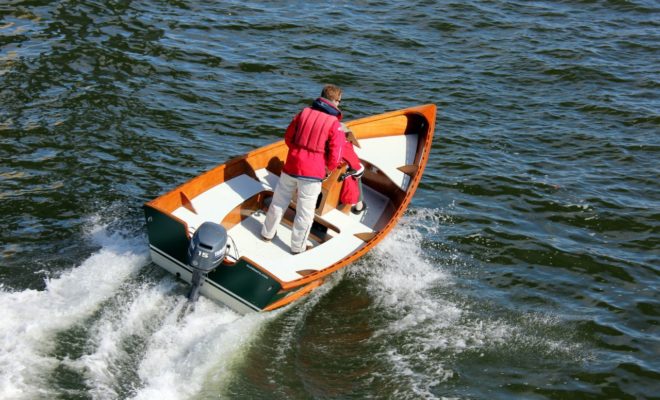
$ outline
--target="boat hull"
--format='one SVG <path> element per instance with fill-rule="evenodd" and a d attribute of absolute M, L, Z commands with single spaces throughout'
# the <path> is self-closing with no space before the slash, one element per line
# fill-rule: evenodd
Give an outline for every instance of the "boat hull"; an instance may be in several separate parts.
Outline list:
<path fill-rule="evenodd" d="M 283 306 L 307 294 L 320 285 L 328 275 L 358 259 L 385 237 L 404 213 L 418 185 L 429 154 L 435 123 L 435 105 L 425 105 L 352 121 L 347 124 L 362 145 L 357 154 L 367 167 L 363 180 L 364 193 L 369 205 L 367 212 L 360 216 L 353 215 L 337 201 L 341 184 L 338 178 L 343 170 L 336 170 L 324 183 L 310 240 L 314 241 L 313 249 L 296 256 L 289 252 L 286 234 L 295 214 L 295 202 L 291 205 L 275 240 L 267 243 L 259 239 L 259 230 L 286 156 L 287 146 L 281 141 L 255 150 L 243 156 L 231 160 L 193 179 L 144 205 L 151 257 L 156 264 L 188 283 L 192 280 L 192 269 L 187 263 L 187 250 L 192 233 L 204 220 L 220 223 L 227 229 L 231 238 L 229 253 L 236 256 L 226 258 L 219 267 L 208 274 L 201 288 L 201 294 L 225 304 L 240 313 L 267 311 Z"/>

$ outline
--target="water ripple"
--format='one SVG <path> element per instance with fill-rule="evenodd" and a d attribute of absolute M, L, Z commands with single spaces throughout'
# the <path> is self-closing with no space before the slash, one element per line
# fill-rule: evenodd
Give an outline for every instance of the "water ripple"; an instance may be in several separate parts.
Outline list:
<path fill-rule="evenodd" d="M 252 2 L 107 2 L 93 1 L 41 2 L 13 0 L 0 7 L 0 207 L 5 222 L 0 234 L 0 288 L 15 292 L 17 299 L 45 289 L 48 276 L 63 274 L 98 250 L 84 236 L 92 218 L 101 215 L 118 228 L 143 234 L 142 203 L 230 157 L 279 139 L 294 113 L 316 96 L 323 82 L 336 82 L 345 88 L 342 106 L 347 120 L 430 101 L 439 107 L 436 136 L 424 178 L 402 230 L 311 303 L 302 315 L 276 317 L 275 327 L 294 324 L 275 338 L 275 360 L 241 352 L 236 368 L 247 373 L 225 387 L 222 379 L 196 380 L 195 390 L 255 395 L 347 396 L 346 375 L 355 383 L 349 388 L 365 398 L 381 392 L 397 398 L 654 397 L 648 390 L 658 378 L 657 350 L 660 202 L 658 179 L 660 85 L 657 62 L 660 49 L 657 1 L 641 0 L 506 2 L 450 1 L 300 3 L 295 5 Z M 161 375 L 153 369 L 163 338 L 143 334 L 153 349 L 132 359 L 113 353 L 120 368 L 109 370 L 145 390 L 127 388 L 92 372 L 88 378 L 127 396 L 159 389 Z M 102 317 L 95 332 L 72 329 L 63 334 L 60 349 L 66 354 L 68 343 L 93 343 L 114 319 Z M 53 373 L 59 397 L 71 386 L 83 397 L 93 395 L 83 382 L 67 382 L 67 376 L 86 376 L 74 365 Z M 137 299 L 150 299 L 154 288 L 135 288 Z M 105 354 L 100 347 L 87 361 L 90 368 Z M 126 315 L 107 304 L 99 315 Z M 264 336 L 255 347 L 266 351 L 271 342 Z M 195 352 L 208 372 L 214 364 Z"/>

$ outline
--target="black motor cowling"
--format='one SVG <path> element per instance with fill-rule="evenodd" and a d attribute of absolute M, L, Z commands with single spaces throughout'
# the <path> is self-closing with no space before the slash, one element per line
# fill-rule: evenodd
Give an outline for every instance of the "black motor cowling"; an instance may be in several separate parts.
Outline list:
<path fill-rule="evenodd" d="M 188 296 L 189 301 L 194 302 L 198 299 L 200 289 L 208 273 L 218 267 L 223 260 L 227 249 L 227 230 L 222 226 L 212 222 L 204 222 L 194 233 L 188 248 L 188 265 L 193 268 L 192 287 Z"/>

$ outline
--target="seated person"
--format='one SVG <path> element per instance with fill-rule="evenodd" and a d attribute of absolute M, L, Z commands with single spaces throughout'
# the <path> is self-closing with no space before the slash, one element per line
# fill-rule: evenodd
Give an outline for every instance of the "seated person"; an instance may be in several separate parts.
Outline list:
<path fill-rule="evenodd" d="M 361 178 L 364 172 L 364 168 L 355 152 L 354 145 L 360 146 L 349 127 L 341 124 L 346 136 L 346 140 L 343 145 L 342 152 L 342 159 L 347 163 L 348 167 L 347 172 L 343 175 L 344 181 L 340 198 L 341 202 L 345 204 L 352 204 L 351 211 L 355 214 L 360 214 L 366 210 L 367 206 L 363 199 L 363 192 Z"/>

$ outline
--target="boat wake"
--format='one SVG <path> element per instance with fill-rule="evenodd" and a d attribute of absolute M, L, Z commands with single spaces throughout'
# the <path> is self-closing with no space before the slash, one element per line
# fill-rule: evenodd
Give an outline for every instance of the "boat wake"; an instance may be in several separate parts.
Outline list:
<path fill-rule="evenodd" d="M 3 344 L 0 348 L 0 398 L 15 399 L 50 398 L 66 395 L 90 396 L 97 399 L 133 398 L 138 399 L 178 399 L 190 397 L 209 384 L 220 384 L 243 345 L 266 317 L 261 315 L 243 317 L 207 299 L 201 299 L 193 312 L 182 312 L 187 305 L 184 285 L 155 269 L 144 272 L 149 260 L 144 240 L 110 233 L 102 226 L 97 226 L 88 233 L 100 248 L 78 266 L 48 281 L 44 291 L 30 290 L 13 292 L 0 290 L 0 335 Z"/>
<path fill-rule="evenodd" d="M 93 316 L 101 304 L 113 295 L 127 278 L 136 274 L 147 261 L 147 253 L 139 250 L 129 242 L 118 236 L 106 234 L 100 229 L 95 229 L 90 233 L 102 247 L 79 266 L 53 279 L 48 279 L 45 291 L 27 290 L 19 292 L 0 291 L 0 307 L 3 311 L 0 317 L 0 335 L 3 341 L 3 345 L 0 351 L 0 398 L 34 398 L 51 392 L 50 373 L 59 366 L 60 361 L 55 353 L 57 349 L 56 336 Z"/>
<path fill-rule="evenodd" d="M 465 284 L 456 268 L 473 268 L 455 252 L 436 245 L 446 216 L 437 210 L 417 209 L 409 213 L 380 245 L 348 271 L 337 274 L 308 298 L 278 312 L 242 316 L 202 296 L 193 312 L 187 312 L 186 286 L 150 264 L 144 239 L 109 233 L 103 226 L 96 226 L 89 234 L 100 248 L 76 267 L 48 280 L 45 290 L 6 291 L 0 288 L 0 339 L 0 398 L 20 399 L 70 397 L 153 399 L 168 400 L 194 397 L 206 393 L 222 393 L 234 371 L 246 368 L 244 361 L 260 331 L 276 318 L 282 329 L 278 336 L 264 341 L 271 348 L 273 364 L 265 366 L 271 377 L 278 378 L 278 369 L 290 362 L 301 331 L 319 305 L 343 280 L 357 278 L 370 297 L 369 314 L 374 316 L 368 342 L 386 366 L 372 371 L 368 381 L 386 387 L 395 398 L 438 397 L 437 386 L 454 378 L 462 363 L 479 362 L 480 357 L 500 357 L 519 352 L 572 357 L 577 346 L 561 328 L 561 321 L 551 316 L 481 312 L 489 306 L 485 300 L 464 295 Z"/>
<path fill-rule="evenodd" d="M 461 260 L 456 251 L 439 248 L 433 239 L 439 237 L 448 217 L 438 210 L 417 209 L 407 215 L 385 240 L 374 251 L 371 258 L 357 269 L 359 275 L 367 276 L 367 288 L 374 301 L 374 314 L 384 316 L 372 339 L 380 350 L 379 357 L 388 361 L 391 369 L 388 380 L 396 398 L 434 398 L 440 395 L 435 388 L 454 377 L 459 364 L 475 362 L 485 356 L 498 356 L 520 352 L 534 352 L 552 357 L 576 357 L 578 346 L 561 328 L 561 322 L 557 317 L 519 313 L 514 315 L 488 310 L 488 300 L 463 295 L 463 278 L 456 272 L 458 268 L 471 268 L 469 261 Z"/>

